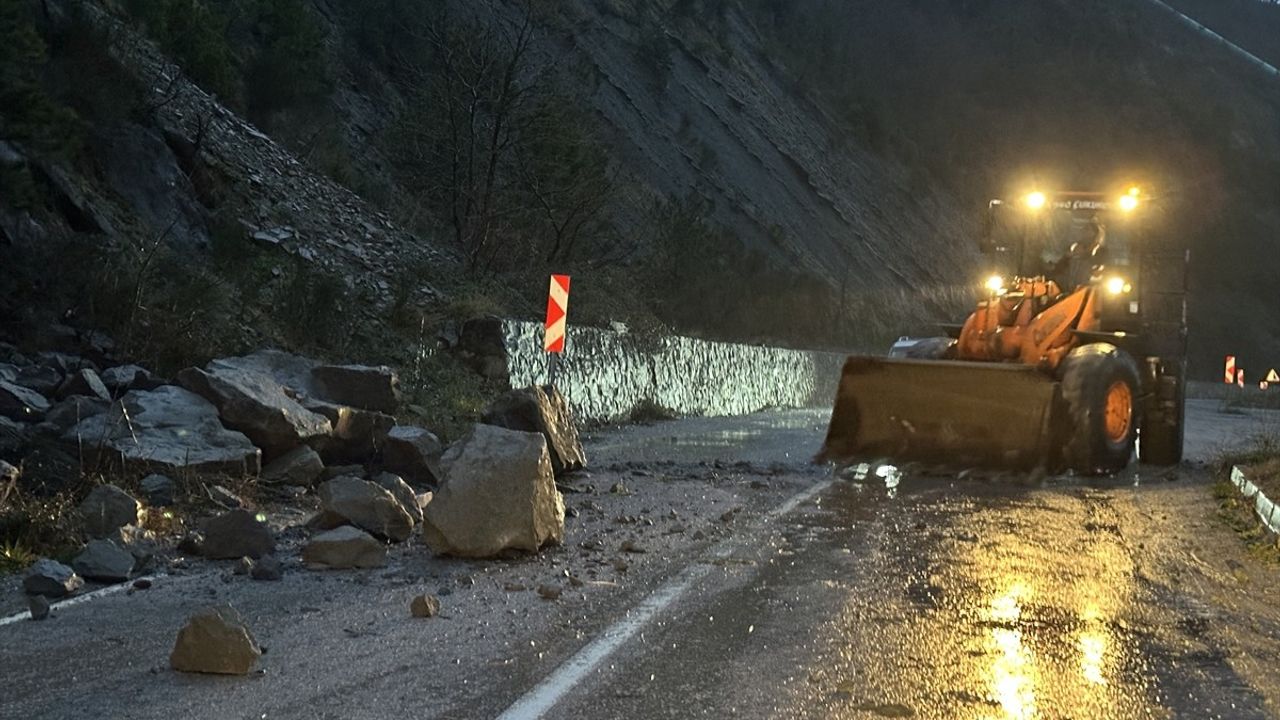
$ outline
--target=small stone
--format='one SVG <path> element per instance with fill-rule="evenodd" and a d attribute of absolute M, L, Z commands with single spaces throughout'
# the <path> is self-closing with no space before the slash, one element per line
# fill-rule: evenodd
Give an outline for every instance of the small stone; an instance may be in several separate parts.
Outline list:
<path fill-rule="evenodd" d="M 135 590 L 148 590 L 152 588 L 153 582 L 149 579 L 145 578 L 141 578 L 133 581 L 132 588 Z"/>
<path fill-rule="evenodd" d="M 355 527 L 347 525 L 315 535 L 303 550 L 302 560 L 309 565 L 321 565 L 333 569 L 382 567 L 386 561 L 386 546 L 371 535 Z"/>
<path fill-rule="evenodd" d="M 575 575 L 569 575 L 568 580 L 569 584 L 573 587 L 581 587 L 586 584 L 584 580 Z"/>
<path fill-rule="evenodd" d="M 437 616 L 440 610 L 440 600 L 434 595 L 418 595 L 412 599 L 410 606 L 412 616 L 416 618 L 431 618 Z"/>
<path fill-rule="evenodd" d="M 115 485 L 105 484 L 94 488 L 79 505 L 79 511 L 85 525 L 85 529 L 91 537 L 98 538 L 109 537 L 126 525 L 136 525 L 138 521 L 139 503 L 125 491 Z"/>
<path fill-rule="evenodd" d="M 637 554 L 646 553 L 647 550 L 631 540 L 627 540 L 622 543 L 620 548 L 622 552 Z"/>
<path fill-rule="evenodd" d="M 275 539 L 269 527 L 253 513 L 246 510 L 233 510 L 217 516 L 206 521 L 203 528 L 202 554 L 208 559 L 238 559 L 242 557 L 259 558 L 275 551 Z"/>
<path fill-rule="evenodd" d="M 192 532 L 185 535 L 180 539 L 176 546 L 178 552 L 188 555 L 203 555 L 203 537 L 198 533 Z"/>
<path fill-rule="evenodd" d="M 610 493 L 615 494 L 624 494 L 622 495 L 630 494 L 628 488 L 621 482 L 617 482 L 612 485 L 610 489 Z"/>
<path fill-rule="evenodd" d="M 513 582 L 504 583 L 504 590 L 507 592 L 522 592 L 528 589 L 524 584 Z"/>
<path fill-rule="evenodd" d="M 560 599 L 563 590 L 560 587 L 551 585 L 539 585 L 537 588 L 537 594 L 545 600 L 555 601 Z"/>
<path fill-rule="evenodd" d="M 697 530 L 692 536 L 692 539 L 697 540 L 704 540 L 706 537 L 705 533 L 701 530 Z"/>
<path fill-rule="evenodd" d="M 83 586 L 83 580 L 72 568 L 50 559 L 41 559 L 31 566 L 23 580 L 23 586 L 26 593 L 30 595 L 39 595 L 51 598 L 60 598 L 73 593 Z"/>
<path fill-rule="evenodd" d="M 624 560 L 620 559 L 614 559 L 611 564 L 615 571 L 622 572 L 627 571 L 629 567 L 629 563 Z"/>
<path fill-rule="evenodd" d="M 132 553 L 111 541 L 100 539 L 89 542 L 79 555 L 72 561 L 72 567 L 82 576 L 89 579 L 105 582 L 122 582 L 127 580 L 134 567 L 136 560 Z"/>
<path fill-rule="evenodd" d="M 720 521 L 726 523 L 732 522 L 735 518 L 739 510 L 738 508 L 734 508 L 724 513 L 720 516 Z"/>
<path fill-rule="evenodd" d="M 170 658 L 171 667 L 180 672 L 189 672 L 234 675 L 244 675 L 250 672 L 262 652 L 239 614 L 229 606 L 221 606 L 206 610 L 191 617 L 179 633 Z"/>
<path fill-rule="evenodd" d="M 252 558 L 246 557 L 241 557 L 236 563 L 233 569 L 233 574 L 238 575 L 248 575 L 252 570 L 254 566 L 254 562 Z"/>
<path fill-rule="evenodd" d="M 324 471 L 324 465 L 319 454 L 309 446 L 303 445 L 285 453 L 266 465 L 262 470 L 261 479 L 264 483 L 280 485 L 295 485 L 307 487 L 314 485 Z"/>
<path fill-rule="evenodd" d="M 752 480 L 749 486 L 753 489 L 766 489 L 769 487 L 769 483 L 759 480 Z"/>
<path fill-rule="evenodd" d="M 46 619 L 50 615 L 51 604 L 48 598 L 42 595 L 33 595 L 28 597 L 28 603 L 30 612 L 30 616 L 33 621 L 38 621 Z"/>
<path fill-rule="evenodd" d="M 282 580 L 283 572 L 283 568 L 281 562 L 272 555 L 266 555 L 254 563 L 249 575 L 253 580 L 262 581 L 277 581 Z"/>
<path fill-rule="evenodd" d="M 175 501 L 176 484 L 171 478 L 158 474 L 153 474 L 145 477 L 140 481 L 140 488 L 148 505 L 154 507 L 163 507 L 173 505 Z"/>

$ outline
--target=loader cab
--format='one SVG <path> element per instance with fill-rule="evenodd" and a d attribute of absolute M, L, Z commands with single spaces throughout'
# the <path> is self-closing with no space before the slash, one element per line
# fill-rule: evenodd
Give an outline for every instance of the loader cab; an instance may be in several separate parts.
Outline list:
<path fill-rule="evenodd" d="M 979 245 L 986 258 L 986 276 L 1029 278 L 1043 277 L 1055 281 L 1065 294 L 1087 285 L 1099 285 L 1108 315 L 1115 314 L 1120 321 L 1138 313 L 1124 296 L 1133 295 L 1141 272 L 1139 247 L 1141 197 L 1135 188 L 1117 199 L 1103 193 L 1065 192 L 1048 195 L 1034 192 L 1017 201 L 994 200 L 990 202 Z"/>

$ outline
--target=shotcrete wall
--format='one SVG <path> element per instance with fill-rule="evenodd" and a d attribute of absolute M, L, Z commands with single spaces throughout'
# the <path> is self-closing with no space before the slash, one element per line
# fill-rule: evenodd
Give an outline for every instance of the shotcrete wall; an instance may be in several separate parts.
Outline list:
<path fill-rule="evenodd" d="M 827 405 L 833 400 L 844 355 L 705 341 L 684 337 L 644 338 L 591 328 L 570 328 L 565 353 L 559 361 L 556 385 L 568 399 L 578 419 L 588 422 L 613 422 L 627 419 L 635 409 L 652 404 L 680 415 L 716 416 L 745 414 L 769 408 Z M 511 387 L 546 383 L 548 376 L 548 359 L 542 348 L 543 327 L 537 323 L 504 321 L 502 327 Z"/>

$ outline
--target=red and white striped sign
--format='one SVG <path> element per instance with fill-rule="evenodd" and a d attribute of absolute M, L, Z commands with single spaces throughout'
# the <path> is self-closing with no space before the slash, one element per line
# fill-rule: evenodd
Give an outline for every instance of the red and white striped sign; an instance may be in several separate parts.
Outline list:
<path fill-rule="evenodd" d="M 1245 371 L 1242 369 L 1237 369 L 1237 385 L 1242 389 L 1245 385 Z"/>
<path fill-rule="evenodd" d="M 567 320 L 567 313 L 570 284 L 570 275 L 551 275 L 545 328 L 544 348 L 547 353 L 563 353 L 564 349 Z"/>
<path fill-rule="evenodd" d="M 1236 356 L 1232 355 L 1226 356 L 1225 366 L 1224 383 L 1229 384 L 1236 382 Z"/>

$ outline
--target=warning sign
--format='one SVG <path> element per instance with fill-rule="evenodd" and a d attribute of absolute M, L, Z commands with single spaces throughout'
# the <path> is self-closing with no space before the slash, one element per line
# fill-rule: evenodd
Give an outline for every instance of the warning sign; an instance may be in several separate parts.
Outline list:
<path fill-rule="evenodd" d="M 1227 355 L 1225 362 L 1225 367 L 1224 382 L 1227 384 L 1233 384 L 1236 380 L 1236 357 L 1233 355 Z"/>
<path fill-rule="evenodd" d="M 565 337 L 567 321 L 567 311 L 570 283 L 570 275 L 551 275 L 545 328 L 544 345 L 545 351 L 551 353 L 564 353 Z"/>
<path fill-rule="evenodd" d="M 1271 369 L 1265 379 L 1266 383 L 1280 383 L 1280 376 L 1275 369 Z"/>

